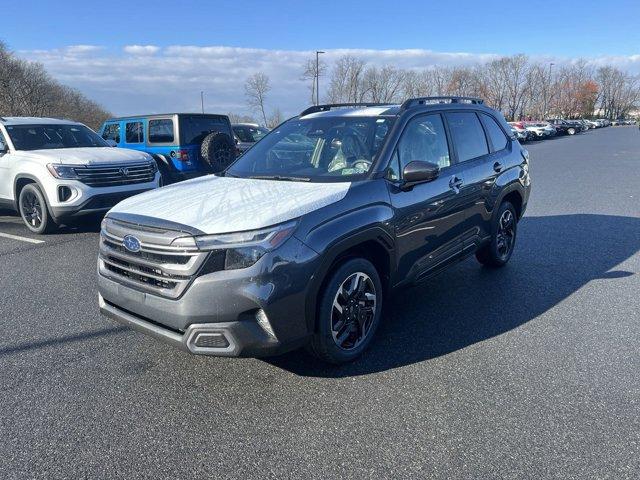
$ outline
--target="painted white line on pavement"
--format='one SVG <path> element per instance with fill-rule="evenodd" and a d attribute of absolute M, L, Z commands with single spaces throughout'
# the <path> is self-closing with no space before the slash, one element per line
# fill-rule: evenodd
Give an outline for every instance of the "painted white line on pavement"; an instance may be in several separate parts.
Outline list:
<path fill-rule="evenodd" d="M 38 240 L 20 236 L 4 233 L 0 232 L 0 237 L 26 242 L 31 243 L 37 244 L 46 243 L 42 240 Z"/>

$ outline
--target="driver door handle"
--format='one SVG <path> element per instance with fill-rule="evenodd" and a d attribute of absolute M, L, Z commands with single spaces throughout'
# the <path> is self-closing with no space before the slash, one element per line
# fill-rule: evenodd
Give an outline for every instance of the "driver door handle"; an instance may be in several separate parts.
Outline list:
<path fill-rule="evenodd" d="M 452 176 L 449 182 L 449 187 L 457 193 L 464 183 L 462 179 L 456 176 Z"/>

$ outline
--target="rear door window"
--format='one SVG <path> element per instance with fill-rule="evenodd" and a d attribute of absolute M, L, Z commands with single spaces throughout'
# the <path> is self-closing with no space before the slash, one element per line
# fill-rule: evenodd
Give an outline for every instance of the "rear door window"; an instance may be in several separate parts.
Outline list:
<path fill-rule="evenodd" d="M 447 112 L 446 116 L 453 142 L 457 153 L 459 163 L 470 160 L 489 154 L 489 150 L 484 131 L 477 115 L 473 112 Z"/>
<path fill-rule="evenodd" d="M 130 122 L 125 124 L 125 133 L 126 143 L 140 143 L 144 142 L 143 126 L 143 122 Z"/>
<path fill-rule="evenodd" d="M 109 123 L 105 125 L 102 135 L 103 140 L 112 140 L 116 142 L 116 143 L 120 143 L 120 127 L 119 123 Z"/>
<path fill-rule="evenodd" d="M 494 119 L 490 116 L 481 112 L 481 117 L 483 121 L 487 134 L 491 142 L 494 152 L 502 150 L 507 147 L 507 138 L 503 131 Z"/>
<path fill-rule="evenodd" d="M 148 128 L 149 132 L 148 135 L 149 143 L 173 143 L 175 137 L 173 119 L 152 119 L 148 121 L 149 126 Z"/>

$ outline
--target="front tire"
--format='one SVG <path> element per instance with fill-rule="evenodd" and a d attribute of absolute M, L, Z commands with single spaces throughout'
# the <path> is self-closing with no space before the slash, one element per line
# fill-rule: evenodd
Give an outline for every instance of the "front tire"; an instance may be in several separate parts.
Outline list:
<path fill-rule="evenodd" d="M 515 209 L 511 203 L 507 201 L 501 204 L 492 227 L 492 238 L 490 243 L 479 249 L 476 253 L 476 257 L 479 262 L 484 265 L 491 268 L 500 268 L 507 264 L 513 252 L 515 245 L 517 229 L 517 214 Z"/>
<path fill-rule="evenodd" d="M 573 128 L 569 128 L 567 131 L 568 134 L 570 135 L 574 135 L 576 132 L 577 131 Z"/>
<path fill-rule="evenodd" d="M 316 329 L 308 348 L 313 355 L 326 362 L 336 364 L 345 363 L 358 358 L 369 345 L 381 320 L 383 293 L 379 275 L 372 263 L 360 257 L 346 261 L 333 272 L 321 290 Z"/>
<path fill-rule="evenodd" d="M 43 234 L 52 231 L 56 226 L 49 212 L 46 200 L 39 187 L 35 184 L 27 184 L 20 192 L 18 201 L 19 211 L 24 223 L 31 232 L 38 234 Z"/>

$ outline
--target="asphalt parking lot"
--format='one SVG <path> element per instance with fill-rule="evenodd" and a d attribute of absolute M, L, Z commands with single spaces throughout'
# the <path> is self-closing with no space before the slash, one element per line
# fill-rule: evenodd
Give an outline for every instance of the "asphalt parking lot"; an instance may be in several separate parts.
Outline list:
<path fill-rule="evenodd" d="M 487 271 L 472 258 L 419 286 L 397 292 L 374 346 L 358 362 L 338 368 L 319 365 L 300 352 L 270 359 L 228 359 L 191 356 L 102 318 L 98 312 L 95 268 L 98 237 L 96 225 L 44 237 L 31 236 L 14 215 L 0 215 L 0 313 L 3 329 L 0 344 L 0 471 L 3 478 L 557 478 L 639 478 L 640 470 L 640 134 L 636 127 L 612 127 L 527 145 L 532 157 L 533 192 L 511 264 L 499 271 Z"/>

